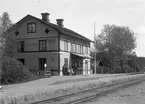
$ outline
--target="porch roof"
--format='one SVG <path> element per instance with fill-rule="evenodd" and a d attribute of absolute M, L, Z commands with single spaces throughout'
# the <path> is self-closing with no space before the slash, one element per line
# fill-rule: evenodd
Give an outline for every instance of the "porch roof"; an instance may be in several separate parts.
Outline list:
<path fill-rule="evenodd" d="M 73 55 L 74 55 L 84 58 L 92 59 L 93 58 L 89 55 L 86 55 L 74 53 L 70 53 Z"/>

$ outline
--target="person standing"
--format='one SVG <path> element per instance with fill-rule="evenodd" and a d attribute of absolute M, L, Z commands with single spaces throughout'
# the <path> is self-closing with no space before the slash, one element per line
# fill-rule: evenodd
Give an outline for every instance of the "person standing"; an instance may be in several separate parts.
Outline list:
<path fill-rule="evenodd" d="M 62 70 L 63 68 L 63 74 L 64 76 L 68 76 L 69 74 L 68 70 L 68 66 L 65 64 L 64 63 Z"/>

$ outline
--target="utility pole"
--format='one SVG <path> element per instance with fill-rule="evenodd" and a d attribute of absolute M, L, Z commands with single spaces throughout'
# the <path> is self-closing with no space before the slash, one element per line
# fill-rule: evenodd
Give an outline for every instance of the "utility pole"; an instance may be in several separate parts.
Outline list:
<path fill-rule="evenodd" d="M 136 72 L 136 52 L 133 52 L 134 58 L 134 65 L 135 63 L 134 69 L 135 67 L 134 72 Z"/>
<path fill-rule="evenodd" d="M 135 73 L 136 71 L 136 52 L 135 54 Z"/>
<path fill-rule="evenodd" d="M 95 25 L 95 21 L 94 23 L 94 49 L 95 47 L 94 52 L 94 65 L 95 75 L 96 73 L 96 42 L 95 38 L 96 34 Z"/>

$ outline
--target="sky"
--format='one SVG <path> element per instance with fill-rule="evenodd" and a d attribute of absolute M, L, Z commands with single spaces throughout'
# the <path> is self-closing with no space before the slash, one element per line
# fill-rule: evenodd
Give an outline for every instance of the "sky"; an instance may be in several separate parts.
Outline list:
<path fill-rule="evenodd" d="M 112 25 L 113 24 L 121 26 L 129 26 L 135 33 L 136 38 L 137 36 L 137 47 L 135 50 L 137 55 L 140 56 L 144 56 L 145 58 L 145 41 L 144 43 L 145 37 L 145 0 L 0 0 L 0 15 L 4 12 L 8 12 L 10 15 L 11 20 L 15 23 L 17 22 L 28 14 L 32 15 L 36 17 L 41 18 L 41 13 L 47 12 L 50 13 L 50 22 L 55 23 L 56 23 L 56 19 L 60 18 L 64 19 L 64 27 L 71 29 L 92 40 L 93 40 L 94 34 L 94 23 L 95 21 L 95 26 L 96 34 L 100 33 L 103 26 L 103 25 L 108 24 Z"/>

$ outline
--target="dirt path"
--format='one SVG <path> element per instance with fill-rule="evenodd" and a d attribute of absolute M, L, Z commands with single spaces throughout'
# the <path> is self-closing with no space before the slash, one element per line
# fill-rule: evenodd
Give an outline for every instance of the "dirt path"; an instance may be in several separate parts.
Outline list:
<path fill-rule="evenodd" d="M 118 90 L 112 93 L 106 95 L 99 98 L 92 99 L 82 103 L 80 104 L 145 104 L 145 81 L 141 83 L 139 83 L 139 84 L 124 88 Z"/>

